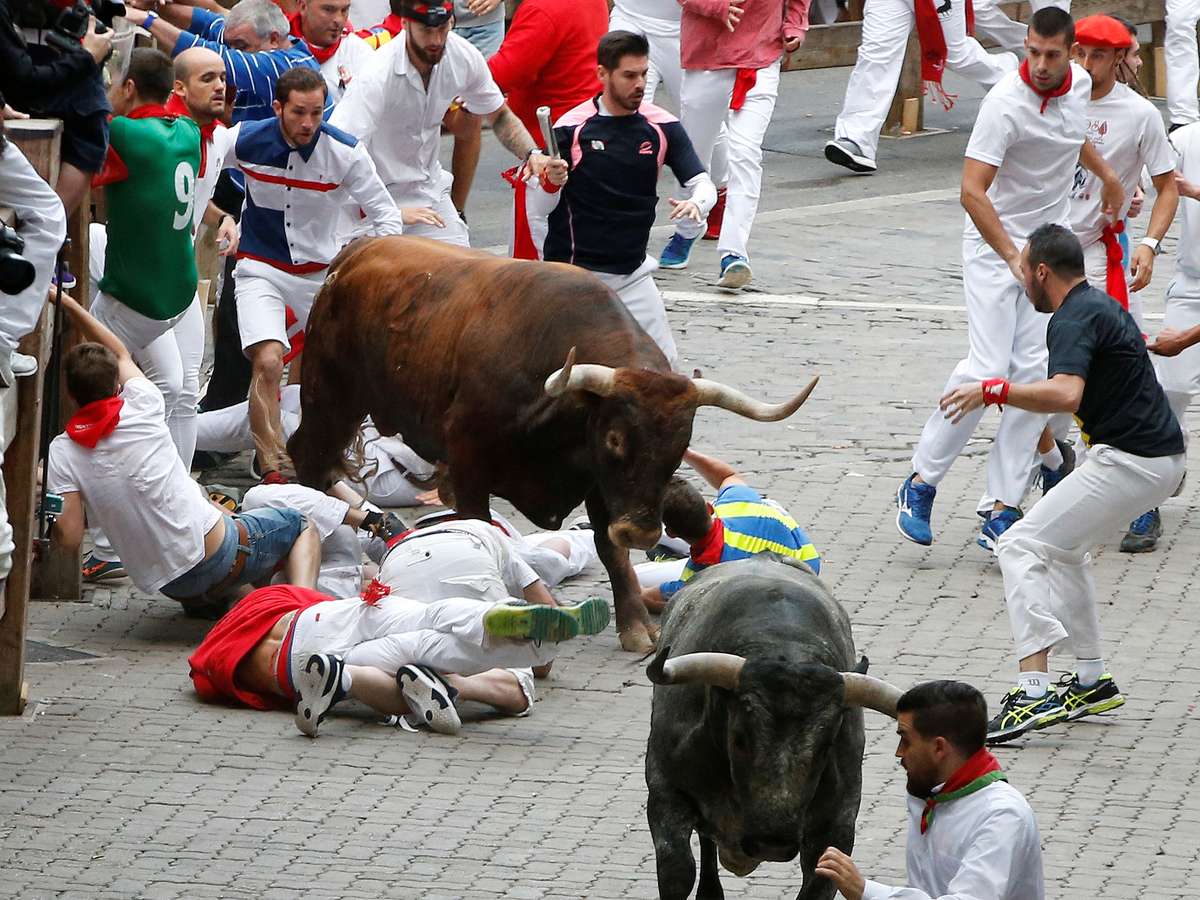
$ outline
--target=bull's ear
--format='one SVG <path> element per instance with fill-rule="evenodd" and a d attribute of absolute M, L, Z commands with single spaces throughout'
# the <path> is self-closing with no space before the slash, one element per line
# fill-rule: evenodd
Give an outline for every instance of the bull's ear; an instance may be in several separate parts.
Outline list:
<path fill-rule="evenodd" d="M 869 661 L 867 657 L 863 655 L 857 665 L 854 667 L 853 671 L 859 674 L 867 674 L 869 666 Z"/>
<path fill-rule="evenodd" d="M 665 677 L 663 669 L 666 661 L 669 657 L 670 653 L 670 646 L 665 646 L 660 648 L 647 668 L 646 673 L 649 680 L 655 684 L 669 684 L 669 680 Z"/>

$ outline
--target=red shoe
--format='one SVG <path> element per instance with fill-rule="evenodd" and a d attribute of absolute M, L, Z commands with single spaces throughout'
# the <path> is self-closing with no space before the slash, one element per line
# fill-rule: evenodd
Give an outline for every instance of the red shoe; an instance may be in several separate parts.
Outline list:
<path fill-rule="evenodd" d="M 726 205 L 727 188 L 722 187 L 717 189 L 717 201 L 707 216 L 707 228 L 703 236 L 703 240 L 718 240 L 721 232 Z"/>

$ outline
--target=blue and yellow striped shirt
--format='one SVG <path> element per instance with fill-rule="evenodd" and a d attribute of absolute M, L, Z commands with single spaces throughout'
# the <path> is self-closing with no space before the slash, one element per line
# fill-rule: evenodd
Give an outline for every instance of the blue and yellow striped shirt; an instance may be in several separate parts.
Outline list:
<path fill-rule="evenodd" d="M 816 572 L 820 572 L 820 555 L 805 532 L 793 518 L 779 507 L 766 502 L 760 494 L 748 485 L 734 484 L 721 489 L 714 503 L 713 514 L 723 525 L 723 545 L 720 549 L 719 559 L 698 561 L 696 547 L 686 563 L 680 579 L 664 583 L 659 587 L 663 598 L 669 598 L 701 570 L 712 564 L 748 558 L 761 552 L 773 552 L 805 562 Z"/>

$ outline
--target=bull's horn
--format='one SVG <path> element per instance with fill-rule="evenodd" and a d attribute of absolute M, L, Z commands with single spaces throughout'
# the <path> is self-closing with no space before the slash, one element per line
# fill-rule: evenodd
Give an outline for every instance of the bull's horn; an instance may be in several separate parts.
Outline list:
<path fill-rule="evenodd" d="M 731 690 L 737 690 L 741 671 L 746 662 L 745 658 L 737 655 L 712 652 L 698 652 L 683 655 L 673 659 L 667 659 L 661 666 L 661 675 L 656 678 L 657 672 L 651 674 L 652 680 L 659 684 L 673 684 L 702 683 Z M 656 667 L 652 663 L 651 670 Z"/>
<path fill-rule="evenodd" d="M 902 692 L 891 684 L 869 675 L 849 672 L 841 673 L 845 687 L 845 695 L 844 702 L 848 705 L 872 709 L 893 718 L 897 718 L 897 705 Z"/>
<path fill-rule="evenodd" d="M 557 397 L 570 390 L 585 390 L 603 397 L 611 396 L 614 390 L 615 380 L 615 368 L 596 364 L 575 364 L 575 347 L 568 354 L 565 365 L 547 378 L 544 391 L 551 397 Z"/>
<path fill-rule="evenodd" d="M 818 376 L 813 378 L 804 390 L 791 400 L 776 404 L 769 404 L 749 397 L 738 390 L 722 383 L 701 378 L 692 380 L 699 394 L 697 406 L 713 406 L 725 409 L 756 421 L 773 422 L 787 418 L 803 405 L 819 381 Z"/>

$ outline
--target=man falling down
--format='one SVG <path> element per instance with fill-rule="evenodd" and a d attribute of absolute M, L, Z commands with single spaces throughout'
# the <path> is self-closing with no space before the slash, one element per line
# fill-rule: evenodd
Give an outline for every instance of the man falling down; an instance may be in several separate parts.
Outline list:
<path fill-rule="evenodd" d="M 261 709 L 294 708 L 297 728 L 313 738 L 331 706 L 349 696 L 385 716 L 411 715 L 436 732 L 454 734 L 462 728 L 454 700 L 475 700 L 516 715 L 527 711 L 531 701 L 523 683 L 507 669 L 541 666 L 553 661 L 559 643 L 582 634 L 595 634 L 608 625 L 609 611 L 606 601 L 595 597 L 575 606 L 528 605 L 514 600 L 492 603 L 464 597 L 424 603 L 399 595 L 375 581 L 362 596 L 337 600 L 312 590 L 288 585 L 269 586 L 250 593 L 220 620 L 189 659 L 194 687 L 202 699 Z"/>

